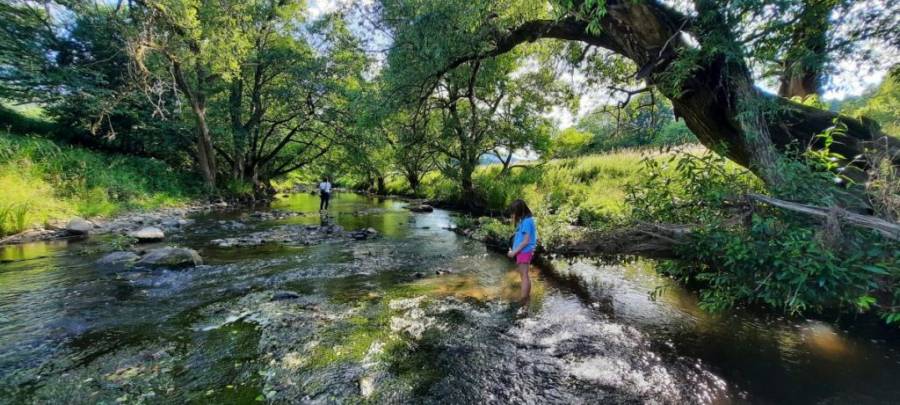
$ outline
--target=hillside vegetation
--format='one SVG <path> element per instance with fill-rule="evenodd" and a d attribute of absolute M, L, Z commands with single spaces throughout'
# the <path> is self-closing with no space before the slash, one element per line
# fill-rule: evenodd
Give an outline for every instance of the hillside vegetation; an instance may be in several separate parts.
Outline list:
<path fill-rule="evenodd" d="M 196 183 L 158 160 L 122 155 L 110 155 L 71 146 L 64 146 L 37 136 L 16 135 L 0 131 L 0 190 L 4 190 L 0 203 L 0 235 L 6 235 L 74 216 L 90 217 L 112 215 L 129 209 L 148 209 L 184 203 L 196 194 Z"/>

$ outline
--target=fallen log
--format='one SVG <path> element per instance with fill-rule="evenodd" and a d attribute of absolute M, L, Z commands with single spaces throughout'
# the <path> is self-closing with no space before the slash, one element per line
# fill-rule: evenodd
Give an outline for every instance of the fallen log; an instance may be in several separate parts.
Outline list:
<path fill-rule="evenodd" d="M 635 225 L 614 230 L 593 230 L 586 228 L 578 228 L 572 231 L 579 236 L 570 241 L 550 247 L 540 245 L 537 253 L 556 255 L 567 257 L 581 256 L 590 257 L 608 257 L 637 256 L 656 259 L 680 259 L 676 252 L 678 247 L 690 242 L 691 233 L 697 226 L 688 224 L 664 224 L 640 222 Z M 872 230 L 892 240 L 900 240 L 900 225 L 877 217 L 858 214 L 839 208 L 826 208 L 792 202 L 757 194 L 747 194 L 744 204 L 738 204 L 745 212 L 749 207 L 746 201 L 756 201 L 793 212 L 812 216 L 827 221 L 837 221 Z M 492 250 L 505 253 L 509 247 L 509 241 L 495 236 L 480 238 Z M 746 215 L 734 215 L 734 224 L 746 223 Z M 472 233 L 456 229 L 462 234 L 472 237 Z"/>
<path fill-rule="evenodd" d="M 693 227 L 689 225 L 641 223 L 636 226 L 612 231 L 588 231 L 578 240 L 554 248 L 550 253 L 569 257 L 574 256 L 598 256 L 603 257 L 636 256 L 659 259 L 677 259 L 676 247 L 687 242 Z"/>
<path fill-rule="evenodd" d="M 894 240 L 900 240 L 900 224 L 895 223 L 876 217 L 854 213 L 838 207 L 826 208 L 787 201 L 767 196 L 756 194 L 747 194 L 749 199 L 761 202 L 783 209 L 790 211 L 827 219 L 831 217 L 836 217 L 838 221 L 843 222 L 859 227 L 865 228 L 876 231 L 885 237 Z"/>

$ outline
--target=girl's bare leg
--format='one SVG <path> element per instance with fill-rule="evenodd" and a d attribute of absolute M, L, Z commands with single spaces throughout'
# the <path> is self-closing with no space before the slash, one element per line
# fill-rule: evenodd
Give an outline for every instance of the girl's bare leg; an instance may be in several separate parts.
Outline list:
<path fill-rule="evenodd" d="M 521 279 L 521 300 L 523 304 L 528 303 L 530 296 L 531 285 L 529 275 L 529 264 L 517 264 Z"/>

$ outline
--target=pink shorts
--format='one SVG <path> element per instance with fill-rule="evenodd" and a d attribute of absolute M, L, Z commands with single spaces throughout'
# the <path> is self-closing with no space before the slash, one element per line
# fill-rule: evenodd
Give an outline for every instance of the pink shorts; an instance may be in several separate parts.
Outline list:
<path fill-rule="evenodd" d="M 533 252 L 521 252 L 516 255 L 516 264 L 530 264 L 532 260 L 533 256 Z"/>

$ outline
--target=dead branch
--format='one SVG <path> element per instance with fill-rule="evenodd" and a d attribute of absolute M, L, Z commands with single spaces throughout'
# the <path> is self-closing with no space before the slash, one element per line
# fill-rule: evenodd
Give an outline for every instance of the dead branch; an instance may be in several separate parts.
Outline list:
<path fill-rule="evenodd" d="M 756 194 L 749 194 L 748 198 L 787 210 L 817 217 L 827 220 L 831 216 L 835 216 L 838 220 L 855 226 L 873 230 L 890 239 L 895 240 L 900 240 L 900 224 L 894 223 L 877 217 L 859 214 L 847 211 L 841 208 L 825 208 L 782 200 L 767 196 Z"/>
<path fill-rule="evenodd" d="M 626 99 L 618 104 L 619 108 L 624 108 L 630 101 L 633 96 L 642 93 L 650 91 L 652 87 L 645 87 L 640 89 L 634 90 L 630 90 L 613 86 L 608 86 L 609 89 L 617 92 L 621 92 L 626 94 Z"/>

